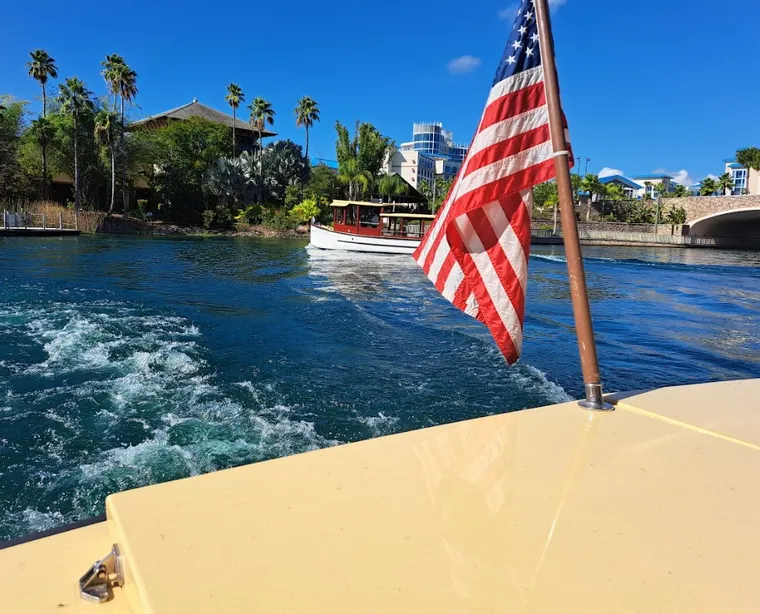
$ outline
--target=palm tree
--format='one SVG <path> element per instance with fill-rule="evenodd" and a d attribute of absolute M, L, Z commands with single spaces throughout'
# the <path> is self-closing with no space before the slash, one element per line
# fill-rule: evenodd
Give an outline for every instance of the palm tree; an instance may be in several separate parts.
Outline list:
<path fill-rule="evenodd" d="M 349 194 L 349 200 L 355 200 L 370 187 L 372 181 L 372 177 L 369 171 L 361 170 L 357 158 L 348 158 L 341 166 L 338 173 L 338 180 L 343 184 L 348 186 Z"/>
<path fill-rule="evenodd" d="M 84 83 L 77 77 L 72 77 L 67 79 L 59 88 L 59 102 L 63 113 L 69 115 L 73 118 L 74 128 L 74 179 L 75 201 L 75 210 L 78 214 L 80 208 L 81 198 L 79 181 L 78 154 L 78 143 L 79 123 L 80 119 L 85 112 L 94 110 L 94 104 L 91 98 L 92 94 L 86 87 Z"/>
<path fill-rule="evenodd" d="M 684 186 L 680 184 L 676 184 L 674 188 L 674 192 L 673 193 L 675 197 L 685 197 L 689 195 L 689 189 Z"/>
<path fill-rule="evenodd" d="M 387 197 L 387 202 L 390 203 L 393 196 L 399 196 L 406 193 L 406 184 L 397 174 L 388 175 L 386 174 L 381 177 L 377 185 L 378 191 L 384 198 Z"/>
<path fill-rule="evenodd" d="M 590 221 L 591 207 L 594 195 L 603 193 L 604 187 L 601 183 L 597 175 L 591 174 L 586 174 L 581 181 L 580 190 L 588 193 L 588 200 L 586 216 L 586 221 Z"/>
<path fill-rule="evenodd" d="M 250 113 L 249 118 L 249 122 L 253 129 L 257 134 L 259 149 L 259 159 L 258 163 L 259 169 L 259 180 L 257 183 L 257 204 L 260 204 L 261 188 L 263 169 L 262 159 L 263 155 L 262 133 L 266 124 L 273 126 L 276 113 L 272 108 L 271 103 L 261 97 L 256 97 L 252 103 L 248 106 Z"/>
<path fill-rule="evenodd" d="M 105 107 L 99 111 L 95 117 L 94 134 L 96 142 L 103 147 L 108 147 L 111 165 L 111 189 L 110 202 L 108 214 L 112 214 L 115 202 L 116 172 L 115 149 L 115 129 L 118 119 L 116 112 Z"/>
<path fill-rule="evenodd" d="M 749 187 L 749 177 L 751 170 L 755 170 L 756 172 L 760 172 L 760 149 L 753 147 L 745 148 L 737 151 L 736 156 L 737 162 L 747 169 L 747 178 L 745 188 L 747 191 Z"/>
<path fill-rule="evenodd" d="M 709 196 L 714 194 L 719 188 L 719 184 L 714 178 L 708 177 L 702 181 L 702 185 L 700 191 L 700 196 Z"/>
<path fill-rule="evenodd" d="M 625 194 L 623 188 L 619 184 L 615 183 L 609 183 L 604 186 L 604 195 L 607 200 L 619 201 L 625 199 Z"/>
<path fill-rule="evenodd" d="M 128 216 L 129 205 L 127 196 L 126 175 L 126 168 L 127 164 L 124 145 L 125 109 L 125 104 L 134 100 L 138 91 L 136 83 L 137 73 L 126 64 L 123 57 L 117 54 L 106 55 L 106 60 L 101 63 L 104 68 L 102 73 L 110 91 L 114 94 L 114 104 L 120 98 L 121 111 L 120 132 L 120 148 L 122 155 L 122 171 L 121 182 L 124 216 Z"/>
<path fill-rule="evenodd" d="M 658 182 L 660 183 L 655 184 L 654 189 L 657 195 L 656 204 L 655 221 L 655 225 L 659 225 L 660 221 L 660 215 L 662 207 L 662 200 L 667 192 L 667 188 L 663 182 Z"/>
<path fill-rule="evenodd" d="M 233 157 L 237 156 L 236 133 L 236 112 L 241 102 L 244 102 L 245 98 L 243 91 L 236 83 L 230 83 L 227 87 L 227 94 L 225 99 L 231 107 L 233 113 L 232 136 L 232 147 Z"/>
<path fill-rule="evenodd" d="M 29 76 L 39 82 L 42 90 L 43 104 L 43 108 L 42 119 L 46 120 L 46 85 L 49 78 L 57 78 L 57 68 L 55 64 L 55 59 L 49 56 L 47 52 L 41 49 L 30 52 L 31 60 L 26 63 Z M 43 198 L 47 198 L 47 186 L 48 182 L 47 165 L 47 143 L 49 130 L 41 130 L 39 134 L 42 153 L 42 184 Z"/>
<path fill-rule="evenodd" d="M 734 187 L 734 181 L 732 176 L 728 173 L 724 173 L 717 179 L 718 187 L 724 195 L 730 195 Z"/>
<path fill-rule="evenodd" d="M 653 184 L 649 181 L 645 181 L 644 184 L 645 187 L 644 192 L 643 199 L 644 201 L 653 199 L 652 198 L 652 196 L 650 188 L 652 188 Z"/>
<path fill-rule="evenodd" d="M 553 229 L 552 234 L 555 235 L 557 234 L 558 219 L 559 203 L 559 198 L 558 194 L 552 193 L 547 199 L 544 206 L 551 206 L 553 210 Z"/>
<path fill-rule="evenodd" d="M 307 160 L 309 159 L 309 128 L 316 122 L 320 121 L 320 112 L 317 101 L 305 96 L 300 99 L 297 106 L 294 110 L 297 127 L 305 127 L 306 134 L 305 153 Z"/>

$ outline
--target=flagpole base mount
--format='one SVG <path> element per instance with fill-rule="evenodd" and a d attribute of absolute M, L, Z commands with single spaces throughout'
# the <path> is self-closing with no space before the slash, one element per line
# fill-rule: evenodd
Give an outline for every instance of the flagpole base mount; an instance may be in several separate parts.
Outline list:
<path fill-rule="evenodd" d="M 585 409 L 593 411 L 614 411 L 614 406 L 604 401 L 602 389 L 602 385 L 598 383 L 593 384 L 585 384 L 586 395 L 586 399 L 579 402 L 579 406 Z"/>

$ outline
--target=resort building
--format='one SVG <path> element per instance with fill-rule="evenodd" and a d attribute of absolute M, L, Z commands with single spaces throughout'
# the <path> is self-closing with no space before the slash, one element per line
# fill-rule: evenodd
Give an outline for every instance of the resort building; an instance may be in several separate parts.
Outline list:
<path fill-rule="evenodd" d="M 419 190 L 421 184 L 424 180 L 428 185 L 432 185 L 436 176 L 442 174 L 437 172 L 437 160 L 432 156 L 419 151 L 409 150 L 397 150 L 386 163 L 385 173 L 390 174 L 397 173 L 415 189 Z"/>
<path fill-rule="evenodd" d="M 736 195 L 751 194 L 756 195 L 760 194 L 760 173 L 753 169 L 749 169 L 736 162 L 732 157 L 731 159 L 724 160 L 725 168 L 724 172 L 730 174 L 734 182 L 734 186 L 730 195 Z"/>
<path fill-rule="evenodd" d="M 666 193 L 673 193 L 675 189 L 675 183 L 672 177 L 662 174 L 649 174 L 647 175 L 635 175 L 630 178 L 632 182 L 640 185 L 642 187 L 635 194 L 636 197 L 643 198 L 645 194 L 655 201 L 659 197 L 659 192 L 654 187 L 662 182 Z"/>
<path fill-rule="evenodd" d="M 435 160 L 436 167 L 435 174 L 443 176 L 447 180 L 453 178 L 459 170 L 468 152 L 468 146 L 454 142 L 452 132 L 443 128 L 442 123 L 414 123 L 413 128 L 413 141 L 400 144 L 400 151 L 404 153 L 411 152 L 419 152 Z"/>
<path fill-rule="evenodd" d="M 626 198 L 632 199 L 636 198 L 637 194 L 643 193 L 644 186 L 634 182 L 621 175 L 615 175 L 606 177 L 600 179 L 600 182 L 604 185 L 618 185 L 623 191 Z"/>

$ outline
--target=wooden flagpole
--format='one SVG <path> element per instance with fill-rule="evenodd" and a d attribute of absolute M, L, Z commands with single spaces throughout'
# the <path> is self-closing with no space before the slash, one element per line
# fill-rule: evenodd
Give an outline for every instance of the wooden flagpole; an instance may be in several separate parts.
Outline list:
<path fill-rule="evenodd" d="M 583 263 L 574 206 L 570 171 L 568 146 L 566 141 L 564 120 L 561 106 L 549 11 L 548 0 L 532 0 L 535 7 L 549 118 L 550 129 L 554 154 L 556 175 L 565 250 L 574 316 L 585 389 L 586 399 L 579 404 L 587 409 L 602 410 L 613 409 L 611 405 L 604 403 L 603 394 Z"/>

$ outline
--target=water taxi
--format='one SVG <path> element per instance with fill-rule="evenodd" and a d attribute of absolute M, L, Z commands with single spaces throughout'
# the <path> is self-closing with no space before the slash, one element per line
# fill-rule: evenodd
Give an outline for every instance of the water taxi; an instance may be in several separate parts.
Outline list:
<path fill-rule="evenodd" d="M 414 252 L 429 229 L 435 216 L 430 214 L 417 212 L 419 204 L 381 203 L 337 200 L 331 204 L 333 211 L 333 222 L 331 227 L 312 223 L 310 230 L 310 244 L 317 248 L 329 250 L 340 250 L 357 252 L 410 255 Z"/>

